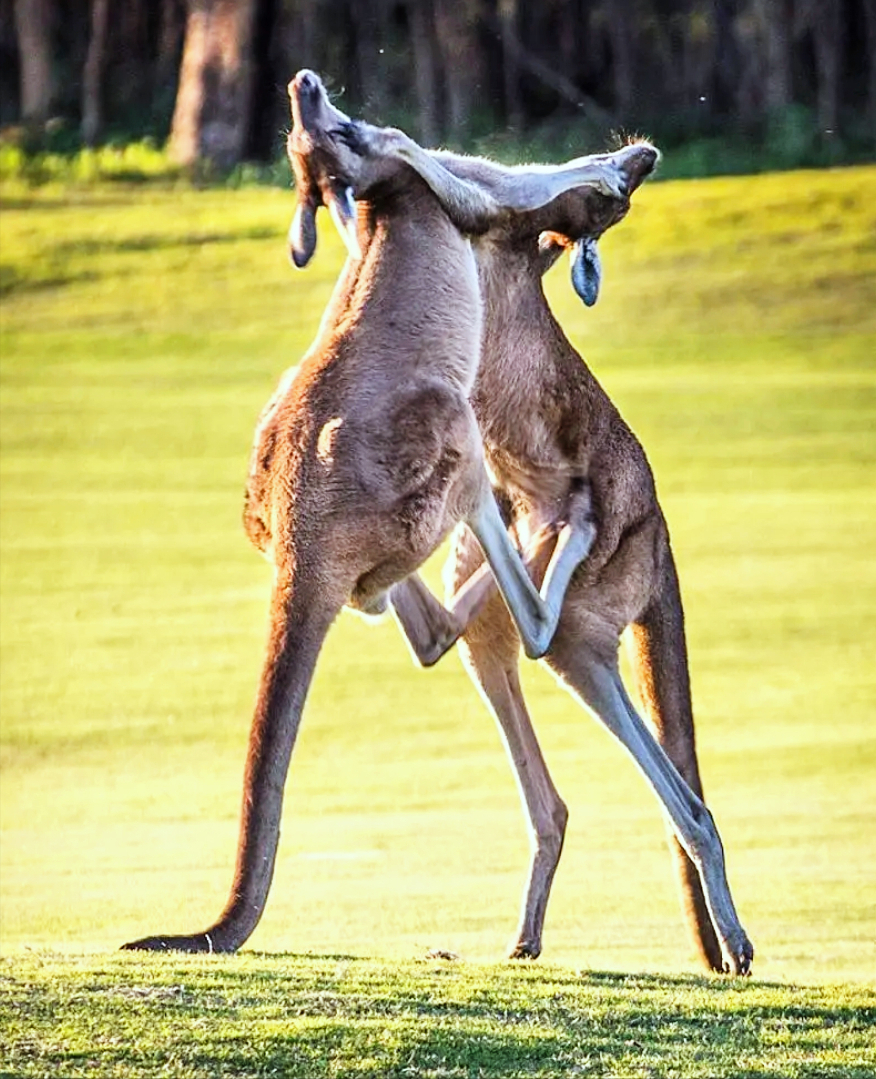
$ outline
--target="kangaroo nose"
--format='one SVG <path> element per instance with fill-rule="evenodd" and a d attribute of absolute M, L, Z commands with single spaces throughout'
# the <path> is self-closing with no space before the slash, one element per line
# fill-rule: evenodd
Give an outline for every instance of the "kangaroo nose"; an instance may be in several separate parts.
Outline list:
<path fill-rule="evenodd" d="M 318 95 L 320 91 L 321 85 L 319 78 L 313 71 L 305 70 L 299 71 L 289 84 L 289 91 L 290 95 L 294 93 L 300 96 L 306 96 L 312 98 Z"/>
<path fill-rule="evenodd" d="M 633 192 L 654 169 L 660 157 L 659 151 L 654 147 L 646 143 L 635 145 L 632 155 L 625 161 L 624 170 L 628 179 L 629 194 Z"/>
<path fill-rule="evenodd" d="M 642 169 L 644 173 L 648 173 L 654 169 L 659 157 L 659 152 L 653 146 L 648 146 L 642 148 Z"/>

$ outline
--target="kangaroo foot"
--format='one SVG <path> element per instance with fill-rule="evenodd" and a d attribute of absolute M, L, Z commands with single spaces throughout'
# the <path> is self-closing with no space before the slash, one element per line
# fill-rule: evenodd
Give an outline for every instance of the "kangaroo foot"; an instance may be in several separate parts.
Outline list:
<path fill-rule="evenodd" d="M 210 953 L 229 952 L 235 950 L 224 946 L 212 938 L 210 933 L 201 933 L 196 935 L 186 936 L 158 936 L 148 937 L 124 944 L 121 950 L 132 950 L 162 952 L 169 951 L 189 953 Z"/>
<path fill-rule="evenodd" d="M 508 953 L 508 958 L 513 959 L 534 960 L 540 955 L 541 949 L 541 942 L 536 940 L 520 939 L 512 945 Z"/>
<path fill-rule="evenodd" d="M 454 645 L 465 629 L 465 621 L 453 612 L 446 609 L 438 602 L 416 573 L 393 586 L 389 593 L 389 602 L 394 616 L 401 628 L 416 662 L 423 667 L 431 667 Z"/>
<path fill-rule="evenodd" d="M 754 951 L 753 946 L 744 932 L 740 929 L 740 934 L 736 934 L 733 941 L 722 941 L 723 967 L 723 973 L 735 976 L 745 976 L 750 974 Z"/>

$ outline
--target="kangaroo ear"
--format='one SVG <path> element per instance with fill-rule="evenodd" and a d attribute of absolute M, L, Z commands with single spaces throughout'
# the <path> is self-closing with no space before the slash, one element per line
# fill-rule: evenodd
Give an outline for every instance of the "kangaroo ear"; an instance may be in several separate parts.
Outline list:
<path fill-rule="evenodd" d="M 573 287 L 586 306 L 592 306 L 597 302 L 601 279 L 601 263 L 597 248 L 596 240 L 592 238 L 585 238 L 578 241 L 572 249 L 571 278 Z"/>
<path fill-rule="evenodd" d="M 351 187 L 336 185 L 332 189 L 327 199 L 327 205 L 333 221 L 347 248 L 349 255 L 356 260 L 361 259 L 362 254 L 358 239 L 357 215 Z"/>
<path fill-rule="evenodd" d="M 300 199 L 289 230 L 288 239 L 290 256 L 296 268 L 304 268 L 310 261 L 315 251 L 317 241 L 316 222 L 316 207 L 312 199 Z"/>

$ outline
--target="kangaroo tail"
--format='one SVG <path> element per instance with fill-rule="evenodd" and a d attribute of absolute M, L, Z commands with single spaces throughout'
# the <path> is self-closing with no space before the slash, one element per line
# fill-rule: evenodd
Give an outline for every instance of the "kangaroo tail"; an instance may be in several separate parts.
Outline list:
<path fill-rule="evenodd" d="M 125 945 L 126 949 L 198 952 L 234 952 L 247 940 L 263 915 L 272 878 L 279 838 L 284 786 L 306 696 L 322 643 L 343 602 L 329 603 L 325 594 L 312 587 L 300 587 L 279 575 L 271 599 L 268 645 L 250 735 L 246 764 L 236 869 L 227 905 L 216 922 L 207 930 L 193 935 L 148 937 Z"/>
<path fill-rule="evenodd" d="M 637 688 L 646 716 L 658 740 L 682 776 L 697 796 L 704 798 L 697 759 L 683 611 L 678 577 L 671 550 L 667 544 L 658 589 L 650 604 L 641 617 L 631 625 L 627 635 L 627 648 Z M 670 833 L 669 842 L 675 865 L 680 898 L 692 941 L 705 966 L 715 971 L 723 971 L 723 958 L 708 910 L 697 870 L 675 837 Z"/>

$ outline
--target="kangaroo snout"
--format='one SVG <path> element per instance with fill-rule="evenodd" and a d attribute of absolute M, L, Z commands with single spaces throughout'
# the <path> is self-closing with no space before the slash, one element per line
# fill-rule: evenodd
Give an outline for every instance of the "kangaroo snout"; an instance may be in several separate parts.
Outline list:
<path fill-rule="evenodd" d="M 316 100 L 321 96 L 323 89 L 321 81 L 315 73 L 308 69 L 301 69 L 293 78 L 288 85 L 289 98 L 296 97 L 300 100 L 306 98 Z"/>
<path fill-rule="evenodd" d="M 321 82 L 316 74 L 307 70 L 302 70 L 288 84 L 288 90 L 291 106 L 294 129 L 308 131 L 315 123 L 323 97 L 323 90 Z"/>
<path fill-rule="evenodd" d="M 319 78 L 310 69 L 301 69 L 293 79 L 297 84 L 301 92 L 307 92 L 318 93 L 321 85 Z"/>
<path fill-rule="evenodd" d="M 649 143 L 643 142 L 633 144 L 626 150 L 623 168 L 627 181 L 627 193 L 631 194 L 654 170 L 660 158 L 660 152 Z"/>
<path fill-rule="evenodd" d="M 294 127 L 314 135 L 327 131 L 337 124 L 349 121 L 349 117 L 331 104 L 328 94 L 322 81 L 316 73 L 308 69 L 302 69 L 290 81 L 287 88 L 291 103 L 293 123 Z"/>

